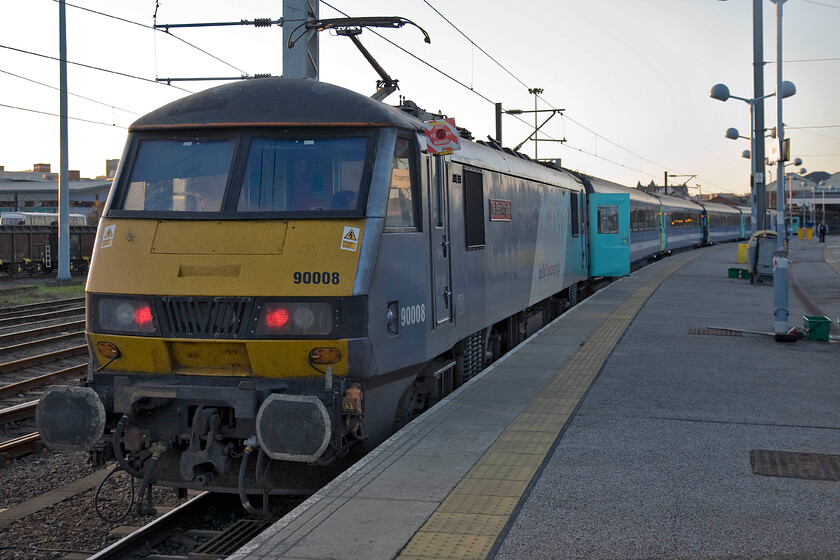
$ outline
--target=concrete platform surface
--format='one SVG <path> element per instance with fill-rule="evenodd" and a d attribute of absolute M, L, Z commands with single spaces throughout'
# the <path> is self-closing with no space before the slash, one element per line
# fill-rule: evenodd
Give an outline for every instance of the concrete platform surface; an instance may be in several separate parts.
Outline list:
<path fill-rule="evenodd" d="M 418 558 L 622 558 L 840 558 L 840 482 L 760 475 L 752 472 L 751 451 L 768 450 L 840 455 L 840 348 L 836 342 L 777 343 L 772 336 L 738 331 L 773 331 L 774 286 L 728 278 L 727 269 L 735 266 L 735 243 L 675 255 L 616 282 L 568 312 L 415 421 L 230 558 L 235 559 Z M 831 316 L 836 337 L 840 305 L 840 248 L 831 236 L 826 244 L 793 239 L 791 246 L 790 327 L 803 325 L 803 315 Z"/>

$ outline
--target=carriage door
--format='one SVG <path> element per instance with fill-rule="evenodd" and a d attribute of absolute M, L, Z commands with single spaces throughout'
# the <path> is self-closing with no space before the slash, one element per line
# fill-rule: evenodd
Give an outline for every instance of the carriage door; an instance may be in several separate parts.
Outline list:
<path fill-rule="evenodd" d="M 432 289 L 432 300 L 434 324 L 433 329 L 450 322 L 452 316 L 452 293 L 450 265 L 451 261 L 451 249 L 448 218 L 448 186 L 446 174 L 446 164 L 443 157 L 437 156 L 429 156 L 426 160 L 426 165 L 429 189 L 430 213 L 430 225 Z"/>
<path fill-rule="evenodd" d="M 630 203 L 628 194 L 619 194 L 591 193 L 589 204 L 590 244 L 590 271 L 592 276 L 614 277 L 628 275 L 630 271 L 630 245 L 629 241 L 630 225 Z"/>

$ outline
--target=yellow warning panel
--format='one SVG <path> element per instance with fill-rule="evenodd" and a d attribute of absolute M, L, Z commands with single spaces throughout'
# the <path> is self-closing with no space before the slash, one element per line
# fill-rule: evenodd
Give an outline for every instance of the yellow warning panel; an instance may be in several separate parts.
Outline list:
<path fill-rule="evenodd" d="M 541 454 L 545 455 L 549 450 L 553 444 L 554 439 L 556 439 L 556 434 L 552 434 L 548 432 L 532 432 L 530 433 L 544 435 L 551 438 L 551 441 L 539 442 L 529 442 L 505 440 L 506 441 L 497 441 L 494 446 L 494 450 L 501 453 Z"/>
<path fill-rule="evenodd" d="M 511 480 L 530 481 L 536 473 L 538 468 L 537 466 L 514 466 L 488 465 L 475 465 L 471 470 L 467 476 L 473 478 L 500 480 Z"/>
<path fill-rule="evenodd" d="M 539 467 L 545 459 L 545 453 L 526 454 L 520 453 L 498 452 L 494 448 L 494 452 L 488 452 L 477 462 L 475 466 L 492 466 L 531 467 Z"/>
<path fill-rule="evenodd" d="M 518 499 L 525 491 L 531 481 L 513 480 L 496 480 L 470 477 L 463 479 L 461 483 L 456 487 L 450 495 L 480 495 L 498 497 L 514 497 Z"/>
<path fill-rule="evenodd" d="M 496 536 L 484 535 L 469 535 L 445 533 L 427 533 L 420 539 L 411 541 L 397 558 L 404 559 L 414 558 L 457 559 L 485 558 L 496 540 Z M 423 534 L 422 530 L 418 535 Z"/>
<path fill-rule="evenodd" d="M 508 520 L 508 516 L 488 515 L 470 515 L 438 512 L 430 517 L 421 529 L 421 532 L 434 533 L 447 533 L 471 535 L 495 535 L 499 534 Z"/>
<path fill-rule="evenodd" d="M 438 511 L 450 513 L 475 514 L 505 515 L 509 515 L 518 503 L 519 497 L 509 497 L 459 494 L 450 494 L 439 507 Z"/>

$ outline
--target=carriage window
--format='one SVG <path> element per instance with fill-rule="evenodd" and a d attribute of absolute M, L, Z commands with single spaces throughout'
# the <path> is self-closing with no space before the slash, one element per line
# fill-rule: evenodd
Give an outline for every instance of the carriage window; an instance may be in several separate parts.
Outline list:
<path fill-rule="evenodd" d="M 140 142 L 132 169 L 125 197 L 122 202 L 122 210 L 200 212 L 219 212 L 221 206 L 235 147 L 235 141 L 227 139 L 204 140 L 194 139 L 190 140 L 144 140 Z"/>
<path fill-rule="evenodd" d="M 414 178 L 415 176 L 412 145 L 411 140 L 404 138 L 398 138 L 392 164 L 388 203 L 385 224 L 386 228 L 401 230 L 408 228 L 417 229 L 417 215 L 415 195 L 416 189 Z"/>
<path fill-rule="evenodd" d="M 597 210 L 597 232 L 600 234 L 618 234 L 618 206 L 599 206 Z"/>

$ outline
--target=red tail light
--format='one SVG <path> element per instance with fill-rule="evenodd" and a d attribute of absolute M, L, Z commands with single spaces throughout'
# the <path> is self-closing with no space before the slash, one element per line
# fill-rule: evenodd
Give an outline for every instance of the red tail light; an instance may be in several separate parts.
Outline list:
<path fill-rule="evenodd" d="M 143 305 L 135 309 L 134 316 L 134 320 L 137 325 L 144 329 L 152 326 L 153 322 L 153 318 L 151 309 L 149 305 Z"/>
<path fill-rule="evenodd" d="M 265 322 L 267 327 L 271 329 L 280 329 L 287 325 L 290 318 L 288 310 L 283 307 L 279 307 L 270 305 L 267 308 L 265 316 Z"/>
<path fill-rule="evenodd" d="M 110 297 L 99 299 L 96 303 L 96 324 L 95 328 L 103 332 L 133 334 L 150 335 L 157 332 L 155 317 L 155 313 L 149 300 L 143 299 Z"/>
<path fill-rule="evenodd" d="M 274 336 L 324 336 L 330 334 L 334 327 L 334 311 L 331 304 L 324 302 L 266 302 L 260 309 L 254 333 L 259 336 L 263 335 Z"/>

